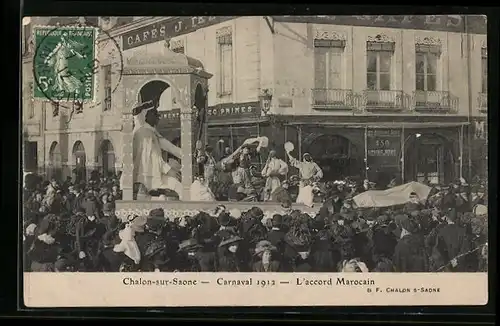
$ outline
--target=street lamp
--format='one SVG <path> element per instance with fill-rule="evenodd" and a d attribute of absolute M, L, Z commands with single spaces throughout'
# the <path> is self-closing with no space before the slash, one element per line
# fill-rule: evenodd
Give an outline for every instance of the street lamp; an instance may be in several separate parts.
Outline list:
<path fill-rule="evenodd" d="M 260 102 L 261 106 L 262 113 L 265 115 L 267 115 L 270 110 L 271 107 L 272 95 L 269 91 L 268 89 L 264 89 L 259 97 Z"/>

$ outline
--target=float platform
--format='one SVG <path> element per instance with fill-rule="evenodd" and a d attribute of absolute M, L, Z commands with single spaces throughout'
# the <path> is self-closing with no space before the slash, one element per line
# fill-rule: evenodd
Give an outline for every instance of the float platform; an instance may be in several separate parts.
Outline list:
<path fill-rule="evenodd" d="M 117 217 L 123 220 L 132 215 L 147 216 L 152 209 L 159 208 L 163 208 L 165 212 L 165 216 L 172 220 L 178 217 L 188 216 L 192 216 L 202 211 L 210 213 L 214 211 L 217 206 L 224 205 L 227 210 L 237 209 L 243 212 L 248 210 L 256 206 L 262 209 L 265 216 L 271 216 L 274 214 L 282 214 L 283 209 L 279 203 L 269 202 L 205 202 L 169 201 L 147 200 L 122 200 L 116 202 L 116 213 Z M 299 204 L 292 204 L 292 209 L 297 209 L 303 212 L 314 216 L 319 210 L 319 206 L 309 207 Z"/>

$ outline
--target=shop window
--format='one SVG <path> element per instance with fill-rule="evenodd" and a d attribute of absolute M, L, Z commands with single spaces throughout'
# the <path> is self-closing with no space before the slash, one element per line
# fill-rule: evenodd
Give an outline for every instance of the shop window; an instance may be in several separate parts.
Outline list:
<path fill-rule="evenodd" d="M 417 44 L 416 47 L 416 90 L 428 92 L 437 90 L 437 68 L 438 60 L 440 49 L 436 46 L 423 45 Z"/>
<path fill-rule="evenodd" d="M 231 94 L 233 89 L 233 53 L 232 32 L 230 28 L 225 28 L 217 31 L 218 61 L 219 78 L 218 83 L 218 93 L 219 97 L 225 96 Z"/>
<path fill-rule="evenodd" d="M 111 65 L 103 65 L 102 68 L 104 80 L 104 96 L 103 107 L 103 111 L 110 111 L 111 109 L 112 88 L 111 84 L 112 74 L 111 69 Z"/>
<path fill-rule="evenodd" d="M 392 59 L 394 51 L 394 43 L 390 42 L 385 43 L 371 42 L 367 42 L 367 88 L 370 90 L 391 90 L 391 73 Z"/>
<path fill-rule="evenodd" d="M 315 89 L 342 89 L 342 76 L 343 56 L 345 45 L 345 41 L 331 40 L 314 40 L 315 78 Z"/>

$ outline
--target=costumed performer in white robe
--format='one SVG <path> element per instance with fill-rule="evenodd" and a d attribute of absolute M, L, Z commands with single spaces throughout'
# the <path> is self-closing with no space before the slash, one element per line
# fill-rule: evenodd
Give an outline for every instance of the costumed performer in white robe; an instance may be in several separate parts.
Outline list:
<path fill-rule="evenodd" d="M 182 200 L 182 185 L 180 181 L 180 171 L 164 161 L 162 154 L 162 150 L 167 152 L 180 159 L 181 157 L 181 149 L 173 144 L 162 136 L 155 128 L 159 120 L 159 114 L 153 102 L 149 101 L 133 109 L 134 120 L 133 141 L 133 160 L 134 164 L 133 171 L 133 184 L 139 183 L 146 187 L 146 191 L 161 189 L 169 189 L 175 191 L 178 195 L 180 200 Z"/>
<path fill-rule="evenodd" d="M 210 188 L 209 189 L 208 183 L 204 177 L 205 176 L 199 176 L 197 177 L 196 177 L 192 184 L 190 188 L 190 196 L 192 201 L 216 201 L 213 193 Z"/>
<path fill-rule="evenodd" d="M 295 203 L 300 203 L 305 205 L 311 207 L 313 206 L 314 194 L 313 195 L 314 182 L 318 182 L 323 176 L 323 173 L 320 167 L 313 160 L 309 153 L 303 153 L 303 161 L 300 161 L 291 156 L 290 152 L 287 152 L 291 165 L 299 170 L 299 175 L 300 179 L 299 186 L 299 192 Z"/>
<path fill-rule="evenodd" d="M 285 177 L 288 172 L 288 165 L 282 160 L 276 157 L 276 151 L 271 150 L 265 165 L 261 172 L 262 177 L 266 177 L 266 183 L 264 189 L 264 201 L 271 201 L 271 195 L 281 184 L 280 178 Z"/>

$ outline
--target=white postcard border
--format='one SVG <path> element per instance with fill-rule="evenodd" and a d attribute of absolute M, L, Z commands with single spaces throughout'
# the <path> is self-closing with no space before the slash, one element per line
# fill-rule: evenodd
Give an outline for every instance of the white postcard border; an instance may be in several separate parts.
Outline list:
<path fill-rule="evenodd" d="M 466 305 L 486 305 L 488 301 L 488 273 L 482 273 L 238 273 L 24 273 L 24 303 L 28 308 L 59 307 L 187 307 L 203 306 L 207 307 L 228 306 L 407 306 Z M 234 282 L 224 285 L 219 285 L 224 281 L 246 281 L 246 285 L 238 285 Z M 178 285 L 179 281 L 190 281 L 192 285 Z M 140 283 L 146 281 L 143 285 L 133 284 L 133 280 Z M 328 281 L 323 286 L 317 281 Z M 315 280 L 316 284 L 307 283 Z"/>

